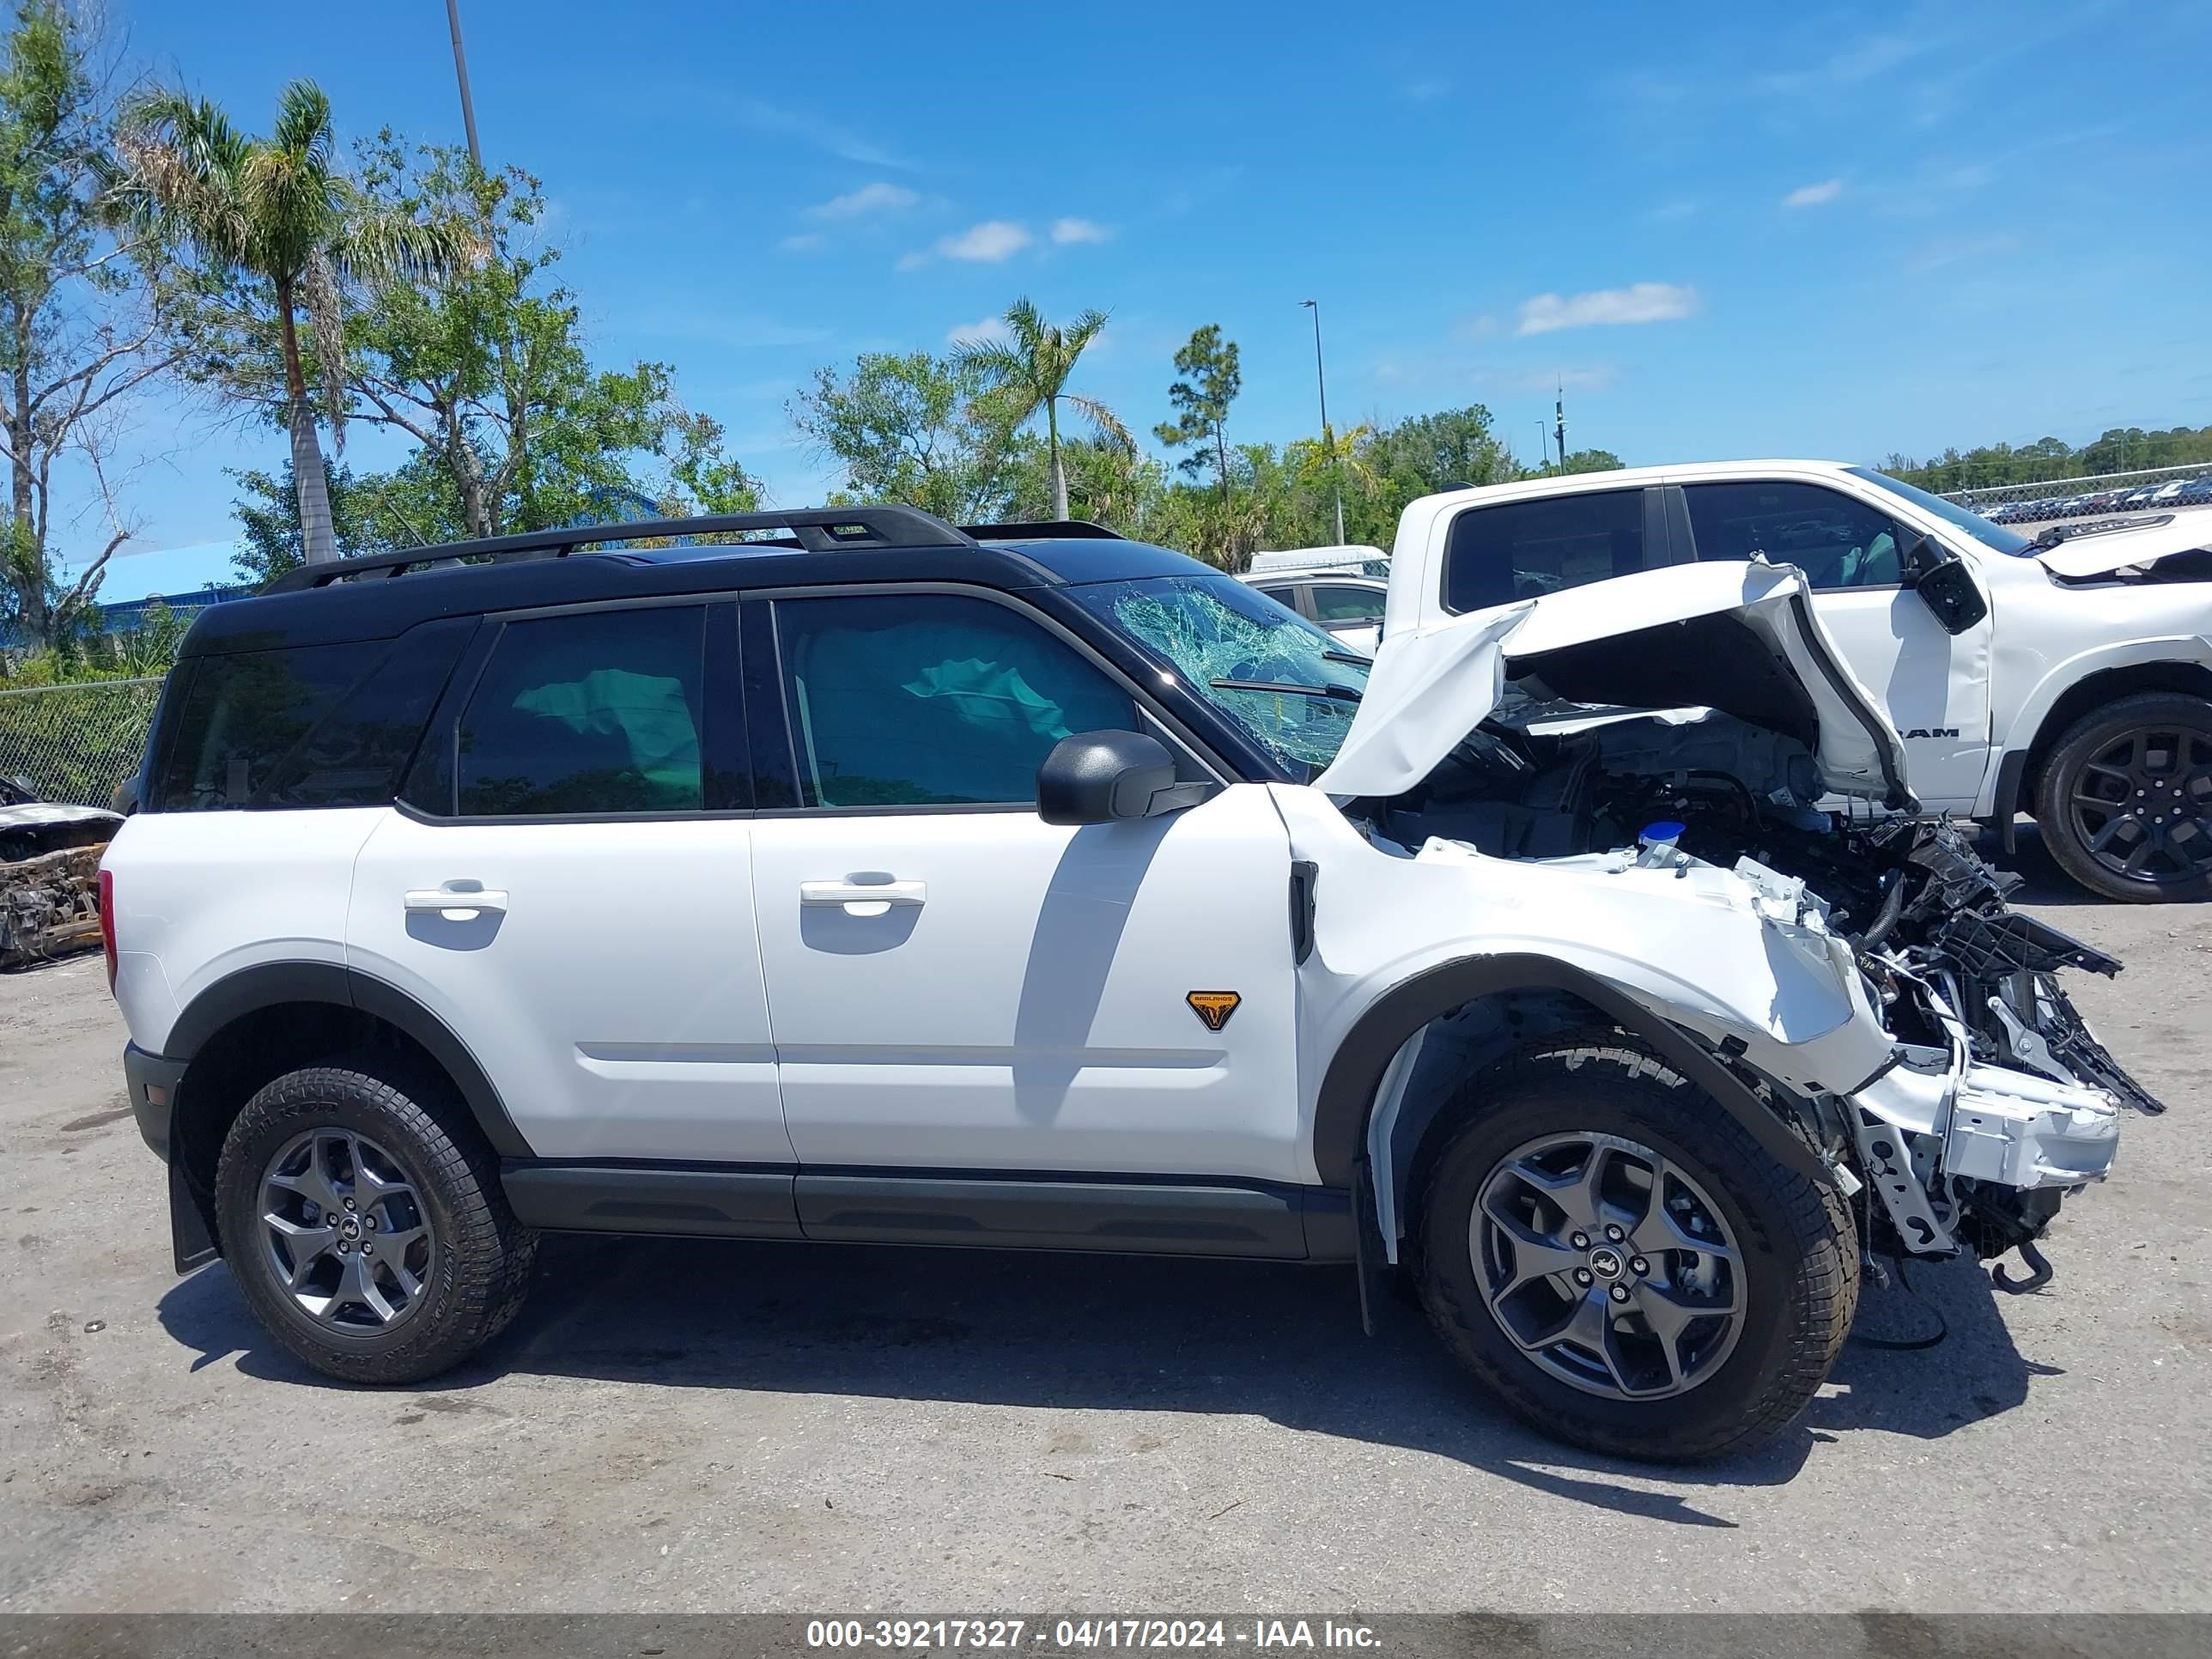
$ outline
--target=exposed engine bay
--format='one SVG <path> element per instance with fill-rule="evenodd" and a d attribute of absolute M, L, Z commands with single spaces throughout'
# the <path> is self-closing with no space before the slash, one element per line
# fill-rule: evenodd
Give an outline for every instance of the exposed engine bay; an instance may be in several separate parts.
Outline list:
<path fill-rule="evenodd" d="M 1883 1088 L 1934 1099 L 1948 1077 L 1944 1104 L 1921 1124 L 1900 1115 L 1832 1126 L 1823 1138 L 1881 1194 L 1876 1237 L 1921 1255 L 1967 1249 L 1987 1259 L 2017 1247 L 2043 1273 L 2033 1249 L 2065 1194 L 2103 1170 L 2069 1178 L 2065 1127 L 2099 1099 L 2153 1113 L 2164 1109 L 2096 1040 L 2059 983 L 2063 969 L 2115 975 L 2118 961 L 2006 904 L 2021 878 L 1993 869 L 1951 822 L 1822 809 L 1827 793 L 1813 746 L 1818 732 L 1796 682 L 1757 684 L 1735 664 L 1710 677 L 1738 712 L 1702 704 L 1658 709 L 1589 700 L 1593 691 L 1618 693 L 1637 666 L 1579 651 L 1516 661 L 1491 714 L 1411 791 L 1361 805 L 1378 836 L 1410 848 L 1437 837 L 1503 859 L 1732 868 L 1767 897 L 1816 915 L 1827 932 L 1847 941 L 1900 1054 L 1899 1072 Z M 2036 1160 L 1978 1163 L 1948 1121 L 2045 1112 Z M 1678 660 L 1663 678 L 1673 692 L 1701 677 Z M 2044 1079 L 2054 1085 L 2045 1098 L 2020 1098 Z"/>

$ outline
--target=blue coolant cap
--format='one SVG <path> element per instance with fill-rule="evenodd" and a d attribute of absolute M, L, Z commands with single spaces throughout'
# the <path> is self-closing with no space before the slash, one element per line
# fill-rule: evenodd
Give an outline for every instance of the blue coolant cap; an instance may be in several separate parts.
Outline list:
<path fill-rule="evenodd" d="M 1658 821 L 1646 825 L 1638 836 L 1640 844 L 1668 843 L 1678 841 L 1685 830 L 1685 823 L 1676 821 Z"/>

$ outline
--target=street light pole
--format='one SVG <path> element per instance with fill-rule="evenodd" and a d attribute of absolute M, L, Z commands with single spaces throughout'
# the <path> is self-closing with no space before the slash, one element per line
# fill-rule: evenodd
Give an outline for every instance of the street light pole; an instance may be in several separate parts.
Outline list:
<path fill-rule="evenodd" d="M 1331 472 L 1336 544 L 1341 546 L 1346 541 L 1340 486 L 1332 434 L 1327 412 L 1321 329 L 1317 300 L 1307 299 L 1298 303 L 1313 313 L 1316 365 L 1316 374 L 1323 441 Z"/>
<path fill-rule="evenodd" d="M 472 159 L 480 172 L 483 165 L 463 46 L 461 27 L 458 11 L 458 0 L 447 0 L 453 52 L 468 147 Z"/>

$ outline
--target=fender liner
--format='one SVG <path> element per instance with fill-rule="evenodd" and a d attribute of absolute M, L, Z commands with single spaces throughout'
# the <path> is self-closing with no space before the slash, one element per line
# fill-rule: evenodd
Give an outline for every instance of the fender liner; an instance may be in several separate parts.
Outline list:
<path fill-rule="evenodd" d="M 405 992 L 374 975 L 328 962 L 273 962 L 244 969 L 204 988 L 182 1012 L 162 1045 L 164 1058 L 188 1062 L 218 1033 L 240 1018 L 264 1008 L 288 1003 L 318 1003 L 357 1011 L 388 1023 L 419 1044 L 451 1078 L 488 1143 L 502 1158 L 529 1158 L 534 1155 L 483 1068 L 467 1047 L 442 1020 Z"/>
<path fill-rule="evenodd" d="M 1364 1163 L 1369 1121 L 1383 1074 L 1402 1043 L 1431 1019 L 1486 996 L 1518 990 L 1559 991 L 1583 1000 L 1643 1042 L 1735 1117 L 1766 1152 L 1791 1170 L 1824 1185 L 1834 1178 L 1822 1160 L 1701 1043 L 1615 988 L 1571 963 L 1531 953 L 1464 958 L 1428 970 L 1389 990 L 1363 1013 L 1339 1047 L 1324 1076 L 1316 1104 L 1314 1152 L 1320 1178 L 1328 1186 L 1349 1187 Z"/>

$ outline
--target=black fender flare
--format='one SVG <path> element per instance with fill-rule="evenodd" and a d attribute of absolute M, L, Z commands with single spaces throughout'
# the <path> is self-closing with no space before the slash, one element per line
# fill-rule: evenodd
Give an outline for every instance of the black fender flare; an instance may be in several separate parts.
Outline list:
<path fill-rule="evenodd" d="M 1821 1183 L 1834 1180 L 1826 1164 L 1704 1044 L 1613 987 L 1569 963 L 1532 954 L 1504 954 L 1461 959 L 1427 970 L 1384 993 L 1363 1013 L 1340 1044 L 1323 1077 L 1316 1107 L 1313 1154 L 1323 1185 L 1351 1188 L 1365 1158 L 1370 1121 L 1384 1073 L 1403 1043 L 1432 1019 L 1468 1003 L 1503 993 L 1533 989 L 1564 993 L 1586 1003 L 1652 1050 L 1738 1119 L 1764 1149 L 1790 1170 Z"/>
<path fill-rule="evenodd" d="M 390 1024 L 420 1045 L 451 1079 L 486 1140 L 501 1158 L 527 1158 L 534 1155 L 481 1065 L 467 1047 L 442 1020 L 410 994 L 375 975 L 334 963 L 321 962 L 271 962 L 242 969 L 203 989 L 180 1013 L 162 1046 L 164 1058 L 189 1063 L 214 1036 L 241 1018 L 267 1007 L 285 1004 L 317 1003 L 356 1011 Z"/>

